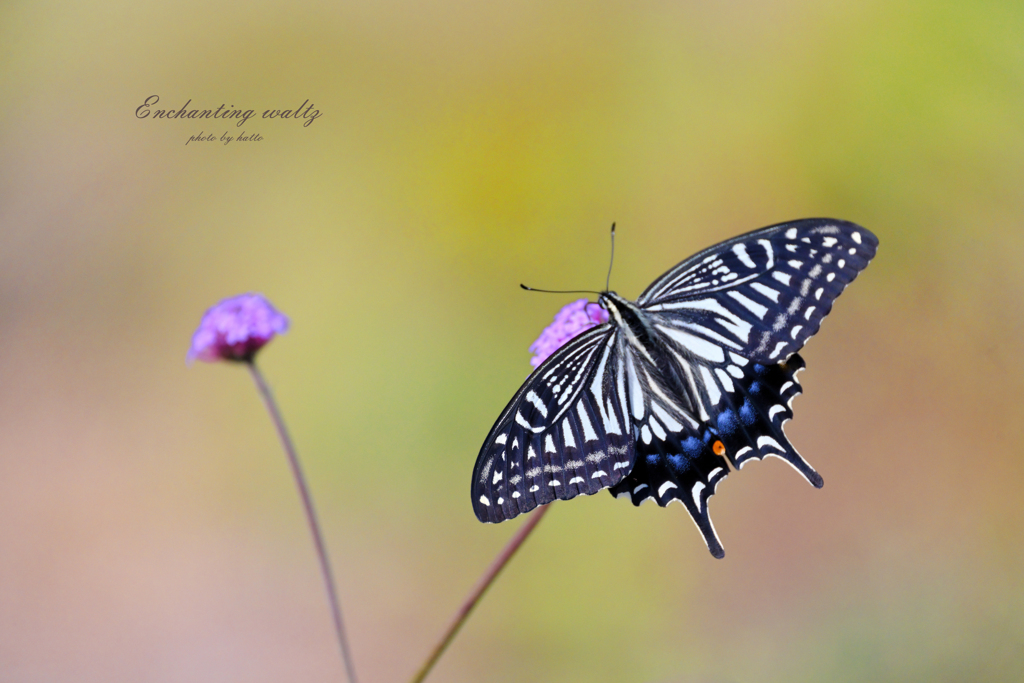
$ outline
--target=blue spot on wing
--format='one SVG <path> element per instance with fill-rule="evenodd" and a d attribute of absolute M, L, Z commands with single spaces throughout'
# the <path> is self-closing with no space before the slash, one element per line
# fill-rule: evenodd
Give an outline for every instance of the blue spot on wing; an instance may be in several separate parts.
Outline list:
<path fill-rule="evenodd" d="M 703 444 L 700 439 L 691 436 L 682 441 L 681 445 L 685 455 L 691 458 L 699 456 L 703 450 Z"/>
<path fill-rule="evenodd" d="M 670 467 L 675 471 L 680 472 L 689 469 L 690 464 L 690 459 L 681 454 L 676 454 L 667 456 Z"/>
<path fill-rule="evenodd" d="M 758 419 L 757 413 L 749 399 L 745 399 L 743 404 L 740 409 L 739 413 L 741 421 L 746 425 L 753 425 Z"/>
<path fill-rule="evenodd" d="M 718 415 L 717 422 L 718 429 L 725 434 L 729 434 L 730 435 L 736 432 L 739 426 L 735 411 L 728 409 L 722 412 Z"/>

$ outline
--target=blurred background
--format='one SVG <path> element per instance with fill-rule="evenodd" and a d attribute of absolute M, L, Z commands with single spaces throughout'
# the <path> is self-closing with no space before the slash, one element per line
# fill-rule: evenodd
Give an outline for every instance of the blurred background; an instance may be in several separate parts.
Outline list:
<path fill-rule="evenodd" d="M 327 535 L 362 682 L 408 681 L 478 576 L 520 524 L 481 525 L 471 511 L 468 480 L 482 439 L 530 369 L 527 347 L 571 297 L 524 293 L 517 286 L 596 289 L 604 286 L 610 223 L 620 226 L 612 288 L 633 299 L 657 275 L 700 248 L 753 228 L 800 217 L 831 216 L 859 222 L 880 236 L 880 251 L 803 353 L 808 365 L 788 435 L 827 483 L 818 492 L 777 459 L 754 465 L 725 481 L 710 506 L 727 558 L 715 561 L 681 506 L 636 508 L 605 494 L 556 504 L 470 620 L 431 681 L 634 681 L 638 683 L 830 681 L 1006 681 L 1024 678 L 1024 416 L 1021 408 L 1024 263 L 1024 4 L 999 2 L 583 2 L 403 0 L 293 3 L 259 0 L 247 4 L 5 2 L 0 9 L 0 493 L 0 681 L 339 681 L 343 676 L 313 549 L 287 464 L 250 379 L 241 367 L 184 363 L 191 335 L 205 308 L 228 295 L 260 290 L 291 318 L 293 328 L 259 356 L 295 437 Z M 154 93 L 166 107 L 255 109 L 249 124 L 136 119 L 135 109 Z M 312 124 L 258 118 L 263 109 L 292 109 L 305 99 L 323 114 Z M 200 132 L 261 134 L 260 142 L 184 144 Z"/>

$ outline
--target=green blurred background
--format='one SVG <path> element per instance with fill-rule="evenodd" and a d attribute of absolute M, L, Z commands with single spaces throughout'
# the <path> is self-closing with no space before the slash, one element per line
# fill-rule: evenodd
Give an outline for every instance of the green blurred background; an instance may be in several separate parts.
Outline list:
<path fill-rule="evenodd" d="M 728 556 L 714 561 L 681 506 L 635 508 L 606 494 L 557 504 L 484 601 L 431 678 L 438 681 L 634 681 L 638 683 L 841 681 L 1007 681 L 1024 679 L 1024 485 L 1021 336 L 1024 242 L 1024 4 L 1003 2 L 507 2 L 415 1 L 70 4 L 6 2 L 0 9 L 0 649 L 0 681 L 337 681 L 343 676 L 308 531 L 284 457 L 250 380 L 241 367 L 184 364 L 189 338 L 204 309 L 229 294 L 260 290 L 292 319 L 292 328 L 259 358 L 293 430 L 328 536 L 358 669 L 364 683 L 408 680 L 478 575 L 520 524 L 480 525 L 471 511 L 468 479 L 483 437 L 529 369 L 527 347 L 570 296 L 526 294 L 517 287 L 600 288 L 605 280 L 610 222 L 620 225 L 613 288 L 632 298 L 665 269 L 702 247 L 747 230 L 798 217 L 831 216 L 857 221 L 880 236 L 880 252 L 803 353 L 809 366 L 788 435 L 827 482 L 818 492 L 778 460 L 757 464 L 725 481 L 710 506 Z M 313 123 L 251 120 L 261 142 L 183 144 L 200 130 L 239 133 L 230 123 L 138 120 L 134 110 L 152 93 L 169 107 L 291 108 L 308 98 L 323 115 Z"/>

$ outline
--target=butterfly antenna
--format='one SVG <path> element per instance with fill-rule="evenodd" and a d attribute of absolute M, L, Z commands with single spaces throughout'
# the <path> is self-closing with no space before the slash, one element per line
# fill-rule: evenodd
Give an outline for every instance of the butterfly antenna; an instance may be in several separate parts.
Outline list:
<path fill-rule="evenodd" d="M 527 286 L 524 284 L 520 284 L 521 288 L 527 291 L 546 293 L 576 293 L 601 294 L 603 293 L 591 290 L 550 290 L 534 288 Z"/>
<path fill-rule="evenodd" d="M 610 278 L 612 267 L 614 260 L 615 232 L 616 225 L 613 221 L 611 228 L 611 257 L 610 261 L 609 268 L 606 280 L 606 285 L 605 292 L 610 291 Z"/>

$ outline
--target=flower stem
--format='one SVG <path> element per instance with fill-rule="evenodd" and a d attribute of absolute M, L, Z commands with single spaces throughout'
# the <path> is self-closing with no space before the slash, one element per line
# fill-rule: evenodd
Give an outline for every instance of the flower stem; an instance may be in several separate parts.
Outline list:
<path fill-rule="evenodd" d="M 304 506 L 308 524 L 313 537 L 331 608 L 335 628 L 345 669 L 350 683 L 358 683 L 344 629 L 341 610 L 327 552 L 309 490 L 295 449 L 287 430 L 282 416 L 273 397 L 271 390 L 254 362 L 251 360 L 246 363 L 255 382 L 275 426 L 287 456 Z"/>
<path fill-rule="evenodd" d="M 549 509 L 550 504 L 542 506 L 529 517 L 490 565 L 456 613 L 443 636 L 434 648 L 427 660 L 412 679 L 410 683 L 422 683 L 454 638 L 480 599 Z"/>

